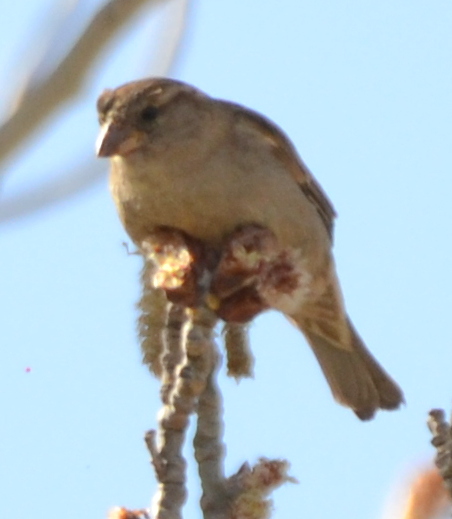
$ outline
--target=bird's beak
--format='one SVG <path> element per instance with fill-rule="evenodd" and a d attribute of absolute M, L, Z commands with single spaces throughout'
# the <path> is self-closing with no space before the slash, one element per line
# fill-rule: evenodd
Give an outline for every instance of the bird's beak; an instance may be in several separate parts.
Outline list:
<path fill-rule="evenodd" d="M 141 137 L 140 133 L 113 121 L 110 121 L 103 124 L 96 142 L 96 152 L 98 157 L 110 157 L 114 155 L 119 155 L 124 156 L 137 149 L 141 143 Z"/>

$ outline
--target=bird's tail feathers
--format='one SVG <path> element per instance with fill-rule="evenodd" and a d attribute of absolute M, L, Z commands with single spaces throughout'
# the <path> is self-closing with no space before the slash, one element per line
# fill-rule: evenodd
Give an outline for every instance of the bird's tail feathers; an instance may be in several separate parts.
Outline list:
<path fill-rule="evenodd" d="M 360 419 L 365 420 L 372 418 L 376 410 L 381 409 L 393 410 L 399 407 L 404 402 L 402 391 L 394 381 L 379 364 L 367 349 L 348 318 L 344 321 L 348 328 L 349 343 L 338 347 L 336 336 L 329 338 L 327 333 L 318 333 L 326 328 L 322 326 L 312 326 L 304 320 L 298 323 L 312 348 L 314 353 L 329 384 L 334 397 L 338 402 L 353 409 L 356 414 Z"/>

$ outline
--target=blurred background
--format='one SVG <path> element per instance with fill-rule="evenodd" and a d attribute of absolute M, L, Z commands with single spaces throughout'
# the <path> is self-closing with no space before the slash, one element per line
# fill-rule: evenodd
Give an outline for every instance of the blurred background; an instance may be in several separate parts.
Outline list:
<path fill-rule="evenodd" d="M 97 128 L 95 102 L 102 89 L 150 75 L 167 75 L 193 84 L 211 95 L 244 104 L 268 116 L 286 131 L 336 207 L 335 255 L 349 313 L 368 346 L 405 390 L 407 405 L 399 412 L 381 413 L 370 423 L 361 423 L 351 412 L 335 404 L 305 339 L 280 315 L 270 312 L 258 317 L 250 331 L 256 362 L 254 379 L 240 382 L 219 377 L 224 396 L 228 475 L 260 456 L 287 458 L 299 485 L 288 484 L 274 493 L 274 519 L 293 517 L 368 519 L 382 517 L 387 499 L 419 465 L 434 458 L 425 421 L 431 407 L 449 408 L 452 396 L 451 367 L 452 250 L 451 237 L 452 5 L 449 1 L 292 0 L 259 2 L 192 0 L 129 1 L 128 19 L 121 11 L 127 1 L 110 2 L 117 11 L 98 13 L 106 4 L 96 0 L 29 0 L 4 3 L 0 25 L 0 108 L 4 123 L 0 128 L 1 189 L 0 208 L 0 345 L 0 517 L 102 518 L 114 504 L 137 509 L 148 505 L 156 486 L 142 437 L 155 424 L 159 407 L 158 384 L 142 365 L 136 333 L 140 259 L 128 254 L 122 242 L 130 243 L 118 220 L 107 188 L 108 163 L 93 157 Z M 188 444 L 189 492 L 186 517 L 201 517 L 197 473 Z M 91 38 L 65 69 L 66 56 L 87 28 L 95 26 Z"/>

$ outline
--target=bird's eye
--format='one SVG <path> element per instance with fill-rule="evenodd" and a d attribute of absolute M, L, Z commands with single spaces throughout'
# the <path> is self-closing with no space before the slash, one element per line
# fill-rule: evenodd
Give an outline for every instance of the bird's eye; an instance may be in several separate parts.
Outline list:
<path fill-rule="evenodd" d="M 154 120 L 157 116 L 158 112 L 157 108 L 153 106 L 148 106 L 141 111 L 140 116 L 141 120 L 145 122 L 150 122 Z"/>

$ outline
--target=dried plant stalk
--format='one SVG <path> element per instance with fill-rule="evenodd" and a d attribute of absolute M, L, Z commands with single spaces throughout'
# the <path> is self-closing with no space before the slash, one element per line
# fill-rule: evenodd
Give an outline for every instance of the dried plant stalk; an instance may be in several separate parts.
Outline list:
<path fill-rule="evenodd" d="M 165 345 L 164 362 L 162 362 L 164 387 L 162 394 L 163 407 L 159 414 L 159 426 L 157 442 L 155 440 L 155 433 L 147 434 L 147 442 L 159 484 L 153 507 L 155 519 L 182 519 L 181 509 L 186 499 L 186 462 L 182 455 L 182 450 L 190 415 L 194 412 L 200 394 L 204 391 L 207 380 L 214 366 L 213 342 L 213 329 L 217 319 L 209 310 L 202 308 L 191 311 L 185 328 L 186 333 L 178 333 L 179 341 L 167 334 Z M 180 317 L 180 311 L 175 304 L 174 317 Z M 182 361 L 177 363 L 178 357 Z"/>
<path fill-rule="evenodd" d="M 226 352 L 227 354 L 227 375 L 239 379 L 245 377 L 253 377 L 254 358 L 250 348 L 248 332 L 248 323 L 236 323 L 230 322 L 225 324 L 223 331 Z"/>
<path fill-rule="evenodd" d="M 429 412 L 428 426 L 433 436 L 432 445 L 436 448 L 437 454 L 436 453 L 435 463 L 442 477 L 450 496 L 452 497 L 452 430 L 451 425 L 445 420 L 445 412 L 441 409 L 434 409 Z"/>
<path fill-rule="evenodd" d="M 167 228 L 158 229 L 141 243 L 140 249 L 146 261 L 142 274 L 143 293 L 139 306 L 142 312 L 140 319 L 140 333 L 146 360 L 161 377 L 161 397 L 163 406 L 159 414 L 158 431 L 149 431 L 145 438 L 159 485 L 153 504 L 153 518 L 158 519 L 182 519 L 181 510 L 186 498 L 186 463 L 182 452 L 191 413 L 198 412 L 197 428 L 194 440 L 195 456 L 203 490 L 201 503 L 204 519 L 268 519 L 272 504 L 268 496 L 272 489 L 287 481 L 294 481 L 287 475 L 288 465 L 287 461 L 262 459 L 251 469 L 246 463 L 231 477 L 225 479 L 224 470 L 225 447 L 223 440 L 222 398 L 216 380 L 220 358 L 214 339 L 214 328 L 220 316 L 227 315 L 249 316 L 265 308 L 250 286 L 267 264 L 272 267 L 273 255 L 257 254 L 267 241 L 268 233 L 252 226 L 233 234 L 218 268 L 218 257 L 202 244 L 175 229 Z M 246 319 L 226 323 L 224 332 L 228 359 L 228 373 L 236 378 L 252 375 L 252 358 L 248 344 Z M 252 241 L 248 254 L 232 254 L 243 242 Z M 160 304 L 155 291 L 160 290 L 166 294 L 165 301 Z M 219 304 L 208 306 L 213 296 Z"/>
<path fill-rule="evenodd" d="M 236 476 L 231 477 L 231 483 L 234 483 L 238 488 L 235 492 L 235 498 L 232 504 L 230 519 L 269 519 L 273 505 L 272 501 L 268 496 L 275 489 L 287 482 L 297 483 L 296 479 L 288 475 L 289 463 L 285 460 L 270 460 L 266 458 L 260 458 L 254 467 L 249 467 L 246 463 L 241 469 Z"/>
<path fill-rule="evenodd" d="M 162 373 L 161 357 L 164 349 L 164 334 L 168 328 L 168 304 L 166 296 L 163 290 L 153 287 L 152 282 L 152 277 L 155 267 L 151 261 L 144 260 L 144 263 L 141 276 L 142 294 L 137 306 L 140 312 L 138 320 L 138 332 L 141 343 L 141 347 L 143 355 L 143 363 L 147 365 L 152 373 L 159 377 Z"/>
<path fill-rule="evenodd" d="M 226 491 L 224 471 L 225 446 L 223 442 L 223 417 L 222 398 L 216 380 L 220 358 L 217 350 L 215 356 L 214 368 L 208 378 L 206 386 L 199 398 L 197 413 L 197 428 L 194 440 L 194 452 L 202 485 L 203 493 L 201 500 L 201 507 L 203 511 L 204 519 L 228 519 L 230 507 L 229 498 Z"/>
<path fill-rule="evenodd" d="M 161 359 L 161 365 L 163 369 L 161 391 L 161 399 L 164 404 L 170 404 L 171 395 L 174 390 L 176 383 L 178 365 L 179 367 L 184 359 L 185 332 L 184 328 L 187 322 L 188 317 L 186 308 L 175 304 L 171 304 L 166 325 L 164 332 L 164 348 Z"/>

